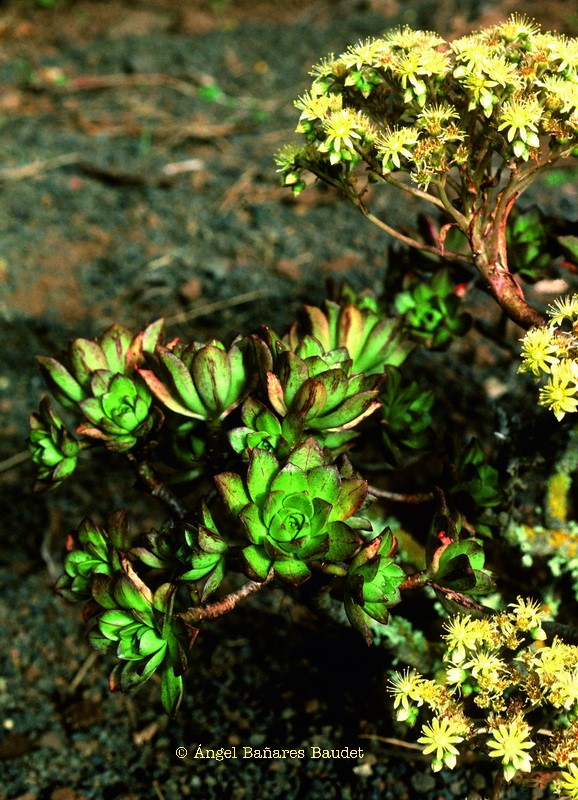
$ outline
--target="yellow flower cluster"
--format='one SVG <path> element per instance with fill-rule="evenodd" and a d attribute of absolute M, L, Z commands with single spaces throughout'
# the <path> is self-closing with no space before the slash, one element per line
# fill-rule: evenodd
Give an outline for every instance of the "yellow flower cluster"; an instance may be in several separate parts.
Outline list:
<path fill-rule="evenodd" d="M 444 637 L 443 676 L 430 681 L 412 669 L 392 676 L 389 691 L 394 697 L 394 708 L 398 720 L 413 724 L 424 706 L 434 714 L 431 722 L 423 724 L 418 742 L 423 745 L 424 754 L 432 756 L 432 769 L 454 768 L 461 748 L 481 749 L 499 764 L 506 781 L 511 781 L 518 772 L 531 772 L 534 767 L 553 772 L 552 788 L 568 797 L 578 799 L 578 646 L 568 644 L 556 637 L 547 645 L 543 624 L 545 616 L 537 602 L 520 597 L 505 610 L 481 619 L 458 615 L 446 623 Z"/>
<path fill-rule="evenodd" d="M 568 155 L 578 144 L 578 40 L 551 33 L 543 33 L 537 24 L 515 14 L 506 22 L 447 43 L 435 33 L 399 27 L 380 38 L 364 40 L 337 57 L 332 55 L 312 69 L 312 89 L 295 103 L 302 113 L 297 129 L 317 150 L 320 169 L 326 158 L 332 167 L 342 162 L 349 168 L 361 160 L 381 177 L 393 171 L 404 171 L 426 188 L 432 180 L 444 182 L 447 171 L 464 163 L 464 146 L 474 174 L 479 168 L 491 169 L 491 151 L 512 168 L 525 162 Z M 299 169 L 298 158 L 289 172 Z"/>
<path fill-rule="evenodd" d="M 522 362 L 518 372 L 531 372 L 537 381 L 546 376 L 548 381 L 539 391 L 539 403 L 552 411 L 560 422 L 566 414 L 578 411 L 578 293 L 572 296 L 559 299 L 548 309 L 549 322 L 544 326 L 530 329 L 522 340 Z"/>

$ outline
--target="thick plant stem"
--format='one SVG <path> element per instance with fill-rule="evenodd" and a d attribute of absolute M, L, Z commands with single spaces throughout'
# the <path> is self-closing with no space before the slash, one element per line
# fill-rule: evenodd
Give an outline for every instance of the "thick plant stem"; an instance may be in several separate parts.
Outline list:
<path fill-rule="evenodd" d="M 213 619 L 231 611 L 241 602 L 259 591 L 274 578 L 274 573 L 272 569 L 265 579 L 260 582 L 251 581 L 217 601 L 206 606 L 195 608 L 190 608 L 176 615 L 188 624 L 195 624 L 205 619 Z"/>
<path fill-rule="evenodd" d="M 490 260 L 483 251 L 477 251 L 476 265 L 480 273 L 487 283 L 491 293 L 500 306 L 512 320 L 526 330 L 534 326 L 539 327 L 545 324 L 546 318 L 525 300 L 520 287 L 515 278 L 506 266 L 501 265 L 497 260 Z"/>

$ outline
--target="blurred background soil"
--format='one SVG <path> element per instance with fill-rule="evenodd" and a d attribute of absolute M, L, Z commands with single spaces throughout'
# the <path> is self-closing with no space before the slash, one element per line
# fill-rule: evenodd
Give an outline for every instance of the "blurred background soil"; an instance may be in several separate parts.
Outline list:
<path fill-rule="evenodd" d="M 395 736 L 384 689 L 387 654 L 367 650 L 354 633 L 319 628 L 319 623 L 275 593 L 206 628 L 194 648 L 184 704 L 175 721 L 163 717 L 154 682 L 132 697 L 109 695 L 105 676 L 111 665 L 86 647 L 78 609 L 63 605 L 50 588 L 59 574 L 64 538 L 88 512 L 103 520 L 109 512 L 128 505 L 136 528 L 158 522 L 156 508 L 134 488 L 110 459 L 96 460 L 98 487 L 88 466 L 61 492 L 31 497 L 32 470 L 23 455 L 28 413 L 36 408 L 44 389 L 33 356 L 58 354 L 72 336 L 95 336 L 115 320 L 137 330 L 162 315 L 171 336 L 231 338 L 267 322 L 282 332 L 302 302 L 320 303 L 327 276 L 380 290 L 389 243 L 328 190 L 316 187 L 295 200 L 279 186 L 272 154 L 292 137 L 298 115 L 292 101 L 307 88 L 310 65 L 329 53 L 398 24 L 429 28 L 453 38 L 522 10 L 549 28 L 576 35 L 578 20 L 575 2 L 503 2 L 352 0 L 214 2 L 61 0 L 45 6 L 34 0 L 16 0 L 0 6 L 0 489 L 3 501 L 0 507 L 0 799 L 57 800 L 211 797 L 324 798 L 470 798 L 483 797 L 486 777 L 483 764 L 433 776 L 420 753 L 378 738 Z M 197 746 L 364 748 L 364 759 L 202 761 L 191 756 Z M 576 186 L 567 184 L 536 198 L 545 210 L 566 217 L 576 209 Z M 389 225 L 403 224 L 417 209 L 386 200 Z M 517 788 L 511 796 L 530 799 L 531 791 Z M 174 755 L 180 745 L 190 750 L 185 760 Z"/>

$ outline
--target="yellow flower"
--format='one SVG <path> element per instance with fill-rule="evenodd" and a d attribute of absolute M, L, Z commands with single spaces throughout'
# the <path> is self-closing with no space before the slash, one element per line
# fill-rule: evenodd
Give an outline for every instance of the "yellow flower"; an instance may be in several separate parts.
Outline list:
<path fill-rule="evenodd" d="M 510 613 L 513 617 L 519 630 L 524 631 L 532 631 L 536 629 L 541 629 L 543 620 L 546 619 L 546 615 L 541 609 L 540 603 L 531 599 L 526 599 L 518 596 L 516 603 L 509 604 L 509 608 L 513 609 Z M 544 636 L 539 638 L 546 638 Z"/>
<path fill-rule="evenodd" d="M 387 129 L 378 135 L 375 141 L 375 146 L 379 154 L 383 161 L 383 167 L 384 171 L 391 171 L 392 165 L 398 169 L 401 169 L 400 155 L 410 160 L 413 154 L 409 148 L 416 144 L 418 140 L 418 131 L 412 127 L 407 128 L 401 128 Z"/>
<path fill-rule="evenodd" d="M 561 672 L 557 675 L 557 679 L 550 688 L 549 701 L 557 708 L 563 707 L 567 710 L 571 710 L 578 701 L 578 669 Z"/>
<path fill-rule="evenodd" d="M 460 77 L 468 71 L 475 72 L 479 67 L 488 57 L 488 46 L 484 43 L 474 36 L 466 36 L 456 40 L 450 44 L 452 50 L 456 55 L 457 62 L 463 62 L 456 77 Z"/>
<path fill-rule="evenodd" d="M 499 36 L 509 42 L 511 42 L 519 38 L 524 38 L 531 37 L 540 31 L 540 27 L 534 21 L 529 19 L 523 15 L 512 14 L 507 21 L 498 26 L 494 30 Z"/>
<path fill-rule="evenodd" d="M 452 660 L 456 666 L 466 659 L 466 650 L 475 650 L 478 646 L 482 646 L 487 639 L 491 629 L 491 627 L 487 620 L 476 620 L 468 616 L 463 615 L 455 617 L 449 622 L 444 625 L 448 633 L 442 637 L 446 640 L 449 653 L 452 651 Z"/>
<path fill-rule="evenodd" d="M 468 107 L 469 111 L 475 110 L 476 106 L 480 106 L 485 117 L 491 116 L 496 99 L 491 89 L 497 85 L 497 81 L 492 80 L 480 72 L 474 72 L 464 77 L 463 84 L 471 98 Z M 454 73 L 455 77 L 460 77 L 457 69 Z"/>
<path fill-rule="evenodd" d="M 403 28 L 398 28 L 391 31 L 386 35 L 385 39 L 392 47 L 404 49 L 413 49 L 422 50 L 428 48 L 434 48 L 445 42 L 438 34 L 428 31 L 414 30 L 407 26 Z"/>
<path fill-rule="evenodd" d="M 464 663 L 464 669 L 469 669 L 473 677 L 477 679 L 482 689 L 489 691 L 500 691 L 500 685 L 499 676 L 506 672 L 506 665 L 499 657 L 492 653 L 485 650 L 481 650 L 476 652 L 468 661 Z"/>
<path fill-rule="evenodd" d="M 565 360 L 552 368 L 552 376 L 546 385 L 539 390 L 539 404 L 552 410 L 558 421 L 562 420 L 566 413 L 571 413 L 578 410 L 578 369 L 578 363 Z"/>
<path fill-rule="evenodd" d="M 328 113 L 340 110 L 342 107 L 342 99 L 341 95 L 331 94 L 318 94 L 308 92 L 294 101 L 294 105 L 302 111 L 300 118 L 300 123 L 304 120 L 312 121 L 324 119 Z M 297 132 L 304 132 L 301 123 L 297 128 Z"/>
<path fill-rule="evenodd" d="M 559 359 L 556 354 L 558 353 L 558 347 L 554 340 L 554 334 L 551 328 L 547 327 L 536 327 L 529 330 L 522 341 L 522 363 L 518 370 L 520 372 L 532 372 L 536 377 L 540 376 L 541 372 L 551 373 L 551 365 L 559 363 Z"/>
<path fill-rule="evenodd" d="M 332 113 L 324 119 L 322 124 L 326 134 L 326 140 L 320 144 L 318 148 L 320 152 L 330 152 L 330 163 L 337 163 L 341 158 L 341 154 L 344 150 L 350 152 L 355 150 L 354 139 L 360 140 L 363 136 L 359 132 L 363 127 L 360 120 L 360 116 L 356 114 L 348 109 L 342 109 Z"/>
<path fill-rule="evenodd" d="M 530 728 L 522 718 L 518 718 L 500 725 L 493 733 L 493 738 L 487 742 L 490 757 L 501 759 L 504 769 L 505 780 L 510 781 L 518 770 L 529 772 L 531 768 L 532 757 L 525 751 L 532 748 L 535 743 L 528 739 Z"/>
<path fill-rule="evenodd" d="M 573 295 L 556 299 L 548 308 L 548 314 L 551 319 L 551 324 L 558 326 L 567 321 L 575 321 L 578 317 L 578 292 Z"/>
<path fill-rule="evenodd" d="M 550 36 L 549 39 L 546 33 L 547 46 L 552 61 L 556 62 L 556 68 L 559 73 L 565 70 L 575 70 L 578 66 L 578 39 L 574 38 L 570 39 L 564 36 Z"/>
<path fill-rule="evenodd" d="M 420 692 L 421 685 L 425 682 L 424 678 L 413 670 L 406 669 L 403 673 L 395 673 L 389 683 L 389 692 L 395 696 L 394 705 L 394 709 L 399 709 L 396 714 L 397 721 L 404 721 L 411 715 L 410 702 L 415 703 L 420 707 L 423 703 Z"/>
<path fill-rule="evenodd" d="M 460 117 L 452 105 L 448 105 L 436 104 L 437 105 L 428 106 L 423 109 L 418 116 L 416 122 L 416 127 L 425 129 L 430 135 L 438 136 L 444 132 L 444 125 L 452 119 Z"/>
<path fill-rule="evenodd" d="M 383 57 L 389 50 L 389 46 L 384 40 L 376 39 L 366 39 L 365 41 L 349 47 L 346 53 L 342 54 L 339 59 L 348 69 L 353 68 L 360 70 L 363 65 L 376 66 L 380 65 Z"/>
<path fill-rule="evenodd" d="M 560 792 L 563 792 L 563 796 L 572 800 L 578 800 L 578 766 L 576 763 L 572 763 L 567 770 L 563 770 L 555 784 L 555 789 Z"/>
<path fill-rule="evenodd" d="M 338 67 L 338 63 L 333 53 L 331 53 L 328 57 L 324 58 L 317 64 L 313 66 L 309 73 L 309 74 L 317 79 L 315 83 L 322 84 L 324 79 L 333 75 L 336 71 Z"/>
<path fill-rule="evenodd" d="M 499 114 L 500 123 L 498 130 L 508 129 L 507 136 L 508 141 L 512 142 L 515 138 L 520 140 L 531 147 L 538 147 L 540 143 L 538 136 L 538 124 L 543 113 L 543 108 L 535 95 L 530 97 L 516 98 L 506 101 L 502 107 Z"/>
<path fill-rule="evenodd" d="M 567 644 L 557 637 L 554 637 L 552 644 L 541 648 L 538 652 L 534 666 L 536 673 L 539 675 L 541 683 L 549 686 L 553 684 L 560 673 L 565 672 L 567 668 L 572 668 L 578 665 L 578 647 Z"/>
<path fill-rule="evenodd" d="M 517 65 L 511 63 L 502 56 L 494 55 L 483 59 L 478 65 L 478 69 L 487 75 L 491 80 L 496 82 L 497 85 L 513 87 L 515 88 L 520 87 L 521 83 L 519 72 Z"/>
<path fill-rule="evenodd" d="M 423 724 L 422 729 L 422 736 L 417 740 L 420 744 L 424 744 L 423 753 L 427 755 L 435 752 L 432 764 L 432 771 L 439 771 L 444 765 L 451 769 L 455 766 L 459 751 L 455 745 L 464 740 L 464 736 L 460 735 L 463 726 L 451 719 L 434 717 L 431 724 Z"/>
<path fill-rule="evenodd" d="M 407 88 L 408 82 L 413 86 L 416 96 L 424 95 L 426 91 L 426 86 L 424 82 L 417 77 L 421 71 L 421 53 L 415 49 L 407 53 L 403 52 L 396 56 L 391 65 L 392 71 L 396 77 L 398 77 L 403 88 Z"/>
<path fill-rule="evenodd" d="M 562 113 L 568 113 L 574 110 L 578 107 L 578 78 L 576 82 L 571 82 L 557 75 L 546 75 L 540 80 L 536 80 L 536 85 L 545 90 L 545 97 L 544 104 L 548 109 L 560 111 Z"/>

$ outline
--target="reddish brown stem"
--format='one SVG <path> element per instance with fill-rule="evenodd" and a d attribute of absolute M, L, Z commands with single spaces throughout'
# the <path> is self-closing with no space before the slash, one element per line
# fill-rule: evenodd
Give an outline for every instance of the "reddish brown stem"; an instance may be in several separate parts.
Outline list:
<path fill-rule="evenodd" d="M 407 576 L 403 582 L 398 587 L 401 591 L 414 590 L 425 586 L 429 581 L 429 574 L 427 570 L 422 570 Z"/>
<path fill-rule="evenodd" d="M 526 330 L 534 326 L 539 327 L 545 324 L 546 318 L 536 309 L 527 303 L 523 296 L 522 291 L 514 276 L 508 269 L 497 261 L 490 261 L 482 250 L 477 252 L 476 265 L 480 273 L 486 281 L 493 296 L 500 306 L 512 320 Z"/>
<path fill-rule="evenodd" d="M 371 485 L 368 485 L 368 489 L 369 493 L 377 497 L 397 502 L 412 504 L 420 504 L 429 502 L 433 500 L 434 496 L 432 492 L 424 493 L 400 493 L 381 489 Z"/>
<path fill-rule="evenodd" d="M 431 580 L 426 581 L 426 584 L 443 593 L 448 599 L 453 601 L 468 609 L 479 612 L 485 615 L 490 611 L 485 607 L 476 603 L 469 597 L 459 592 L 437 584 Z"/>
<path fill-rule="evenodd" d="M 186 624 L 195 624 L 204 619 L 213 619 L 227 613 L 231 612 L 238 604 L 259 591 L 274 578 L 274 573 L 272 569 L 265 579 L 260 582 L 251 581 L 243 585 L 239 589 L 208 605 L 195 608 L 190 608 L 174 616 L 180 617 Z"/>

